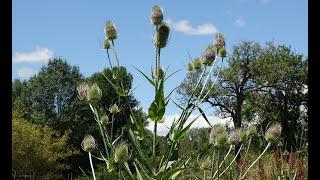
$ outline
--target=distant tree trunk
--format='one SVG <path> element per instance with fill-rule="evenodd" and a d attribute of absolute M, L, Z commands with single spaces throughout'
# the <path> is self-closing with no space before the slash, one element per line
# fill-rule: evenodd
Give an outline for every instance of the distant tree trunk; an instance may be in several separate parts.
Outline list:
<path fill-rule="evenodd" d="M 235 109 L 235 114 L 233 118 L 234 125 L 235 129 L 241 128 L 242 122 L 242 115 L 241 111 L 242 105 L 242 101 L 240 100 L 239 99 Z M 240 148 L 240 144 L 239 144 L 235 146 L 235 156 Z M 239 163 L 241 155 L 240 152 L 239 154 L 236 158 L 237 163 Z"/>

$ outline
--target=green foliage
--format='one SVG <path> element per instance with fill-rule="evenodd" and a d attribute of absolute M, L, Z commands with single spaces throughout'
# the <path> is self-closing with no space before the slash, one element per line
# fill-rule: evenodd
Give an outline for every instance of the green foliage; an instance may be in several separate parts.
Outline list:
<path fill-rule="evenodd" d="M 26 172 L 34 172 L 38 175 L 44 175 L 53 178 L 57 178 L 63 174 L 61 173 L 69 167 L 63 162 L 67 157 L 71 156 L 77 153 L 77 151 L 67 145 L 67 142 L 70 136 L 70 132 L 66 132 L 60 137 L 56 137 L 56 133 L 51 129 L 47 127 L 42 127 L 28 122 L 21 117 L 21 112 L 17 110 L 13 110 L 12 131 L 12 159 L 13 157 L 12 166 L 13 170 L 20 170 Z"/>

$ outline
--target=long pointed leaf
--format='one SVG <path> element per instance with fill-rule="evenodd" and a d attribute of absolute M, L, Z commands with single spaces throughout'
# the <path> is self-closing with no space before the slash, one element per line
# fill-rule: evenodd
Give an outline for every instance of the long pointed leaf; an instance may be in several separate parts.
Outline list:
<path fill-rule="evenodd" d="M 140 70 L 134 66 L 133 67 L 141 73 L 154 87 L 155 85 L 154 81 L 150 79 L 147 75 Z"/>
<path fill-rule="evenodd" d="M 213 127 L 210 123 L 203 110 L 199 107 L 199 110 L 202 115 L 207 123 L 209 124 L 211 128 Z"/>

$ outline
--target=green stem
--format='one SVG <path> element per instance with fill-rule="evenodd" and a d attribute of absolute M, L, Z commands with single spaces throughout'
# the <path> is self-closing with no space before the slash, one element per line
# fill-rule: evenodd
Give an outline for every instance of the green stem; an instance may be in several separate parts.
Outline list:
<path fill-rule="evenodd" d="M 156 120 L 154 126 L 153 141 L 153 163 L 154 173 L 156 173 L 156 138 L 157 126 L 157 122 Z"/>
<path fill-rule="evenodd" d="M 211 177 L 214 177 L 214 162 L 216 161 L 214 161 L 216 149 L 214 149 L 214 152 L 212 157 L 211 170 L 211 174 L 212 172 Z"/>
<path fill-rule="evenodd" d="M 111 141 L 113 141 L 113 137 L 114 123 L 114 114 L 112 114 L 112 118 L 111 131 L 111 138 L 110 136 Z"/>
<path fill-rule="evenodd" d="M 219 174 L 218 170 L 221 168 L 222 164 L 223 164 L 230 153 L 232 149 L 232 147 L 234 146 L 230 145 L 229 149 L 223 160 L 218 167 L 218 169 L 214 174 L 212 177 L 214 178 L 217 174 L 218 173 Z"/>
<path fill-rule="evenodd" d="M 103 131 L 100 120 L 98 119 L 100 119 L 97 111 L 92 105 L 90 102 L 89 105 L 91 109 L 94 114 L 96 120 L 99 126 L 101 137 L 102 135 L 103 140 L 106 153 L 107 157 L 109 157 L 108 148 L 107 150 L 107 145 L 104 133 L 103 132 Z"/>
<path fill-rule="evenodd" d="M 250 149 L 250 147 L 252 139 L 252 137 L 249 138 L 249 143 L 247 148 L 246 151 L 244 159 L 245 162 L 249 149 Z"/>
<path fill-rule="evenodd" d="M 89 155 L 90 164 L 93 175 L 94 180 L 96 180 L 95 174 L 94 170 L 91 156 L 91 152 L 88 153 Z"/>
<path fill-rule="evenodd" d="M 109 52 L 107 49 L 107 55 L 109 63 L 111 70 L 113 68 L 110 57 Z"/>
<path fill-rule="evenodd" d="M 107 145 L 104 133 L 103 134 L 103 130 L 100 122 L 98 122 L 99 127 L 101 136 L 102 136 L 103 140 L 106 153 L 106 154 L 109 159 L 109 153 L 108 152 Z"/>
<path fill-rule="evenodd" d="M 242 148 L 242 143 L 237 153 L 234 158 L 229 164 L 225 170 L 219 174 L 218 179 L 221 175 L 222 177 L 222 173 L 223 175 L 229 168 L 231 166 L 238 156 Z"/>
<path fill-rule="evenodd" d="M 248 172 L 253 166 L 262 156 L 267 150 L 270 146 L 272 144 L 269 142 L 264 150 L 259 156 L 249 167 L 246 171 L 243 176 L 240 177 L 240 179 L 243 179 Z"/>

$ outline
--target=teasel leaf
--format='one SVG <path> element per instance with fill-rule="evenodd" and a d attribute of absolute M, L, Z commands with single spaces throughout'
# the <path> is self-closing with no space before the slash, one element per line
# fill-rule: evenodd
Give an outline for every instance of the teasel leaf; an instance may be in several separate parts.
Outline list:
<path fill-rule="evenodd" d="M 144 73 L 140 70 L 134 66 L 133 67 L 141 73 L 148 81 L 151 85 L 155 86 L 155 84 L 153 80 L 151 79 Z"/>

